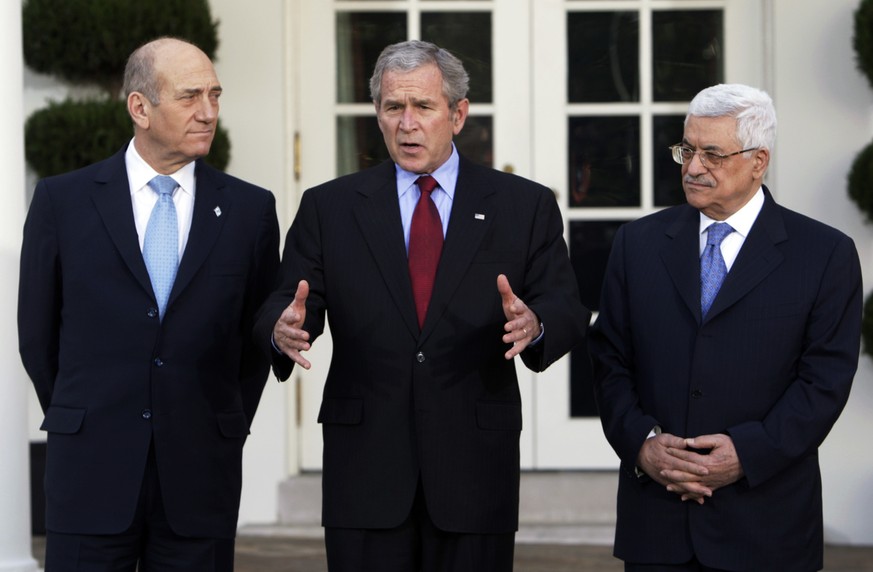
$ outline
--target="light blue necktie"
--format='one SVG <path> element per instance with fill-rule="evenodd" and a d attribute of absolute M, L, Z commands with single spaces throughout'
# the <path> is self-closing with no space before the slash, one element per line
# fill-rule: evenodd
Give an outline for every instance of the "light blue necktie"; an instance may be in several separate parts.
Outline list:
<path fill-rule="evenodd" d="M 705 317 L 728 271 L 720 247 L 722 242 L 734 229 L 726 223 L 715 223 L 708 227 L 707 236 L 707 244 L 701 259 L 701 304 L 702 316 Z"/>
<path fill-rule="evenodd" d="M 148 184 L 158 195 L 158 199 L 149 218 L 144 239 L 143 255 L 157 300 L 161 321 L 165 315 L 168 299 L 176 276 L 179 258 L 178 251 L 178 227 L 176 210 L 173 200 L 173 192 L 178 186 L 174 179 L 168 176 L 160 175 L 153 178 Z"/>

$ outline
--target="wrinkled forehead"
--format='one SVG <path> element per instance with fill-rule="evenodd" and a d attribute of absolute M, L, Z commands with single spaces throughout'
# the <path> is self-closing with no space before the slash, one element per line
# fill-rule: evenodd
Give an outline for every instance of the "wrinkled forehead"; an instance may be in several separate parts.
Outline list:
<path fill-rule="evenodd" d="M 699 148 L 727 148 L 738 143 L 736 118 L 729 116 L 714 116 L 716 117 L 690 115 L 685 123 L 683 135 L 683 142 Z"/>
<path fill-rule="evenodd" d="M 176 42 L 160 47 L 156 53 L 155 62 L 155 71 L 162 86 L 171 89 L 200 89 L 209 90 L 219 85 L 218 78 L 212 63 L 205 53 L 192 45 L 181 42 Z"/>

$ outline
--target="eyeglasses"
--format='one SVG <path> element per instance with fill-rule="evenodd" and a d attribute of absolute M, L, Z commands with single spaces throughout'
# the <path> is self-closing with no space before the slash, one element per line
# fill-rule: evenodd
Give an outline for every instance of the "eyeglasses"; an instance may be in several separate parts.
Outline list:
<path fill-rule="evenodd" d="M 716 169 L 722 166 L 725 160 L 733 156 L 750 151 L 758 150 L 755 148 L 744 149 L 733 153 L 723 155 L 710 151 L 697 151 L 681 144 L 676 144 L 669 147 L 672 153 L 672 157 L 675 162 L 681 165 L 691 161 L 695 155 L 698 155 L 702 165 L 708 169 Z"/>

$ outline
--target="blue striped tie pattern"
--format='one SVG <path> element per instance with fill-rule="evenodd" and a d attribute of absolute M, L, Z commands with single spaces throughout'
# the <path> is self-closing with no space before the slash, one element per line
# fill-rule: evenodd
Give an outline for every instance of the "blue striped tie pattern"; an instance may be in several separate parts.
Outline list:
<path fill-rule="evenodd" d="M 173 193 L 178 186 L 175 180 L 168 176 L 160 175 L 153 178 L 148 184 L 158 195 L 158 199 L 149 218 L 144 239 L 143 255 L 157 301 L 161 320 L 165 315 L 168 300 L 177 272 L 179 259 L 178 248 L 178 227 L 176 210 L 173 200 Z"/>
<path fill-rule="evenodd" d="M 705 317 L 715 298 L 728 271 L 720 247 L 722 242 L 734 229 L 726 223 L 714 223 L 707 230 L 707 244 L 701 259 L 701 304 L 702 316 Z"/>

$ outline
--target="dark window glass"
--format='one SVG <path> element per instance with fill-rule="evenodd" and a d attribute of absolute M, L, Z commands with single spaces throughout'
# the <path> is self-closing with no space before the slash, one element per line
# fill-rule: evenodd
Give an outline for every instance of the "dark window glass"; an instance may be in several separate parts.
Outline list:
<path fill-rule="evenodd" d="M 640 118 L 633 116 L 617 116 L 613 117 L 569 117 L 569 142 L 568 146 L 569 168 L 569 206 L 601 207 L 640 206 L 639 141 Z"/>
<path fill-rule="evenodd" d="M 375 116 L 337 116 L 337 176 L 348 174 L 376 165 L 389 158 L 387 150 Z"/>
<path fill-rule="evenodd" d="M 639 17 L 636 11 L 620 12 L 572 12 L 567 14 L 568 68 L 568 102 L 573 103 L 612 102 L 639 102 Z"/>
<path fill-rule="evenodd" d="M 493 121 L 491 116 L 468 116 L 462 131 L 453 138 L 459 153 L 471 160 L 488 167 L 493 167 Z"/>
<path fill-rule="evenodd" d="M 492 29 L 490 12 L 426 12 L 421 14 L 421 29 L 422 39 L 433 43 L 449 51 L 461 60 L 470 77 L 470 88 L 468 96 L 473 103 L 489 103 L 493 101 L 492 75 Z"/>
<path fill-rule="evenodd" d="M 369 81 L 379 54 L 388 45 L 405 40 L 407 36 L 406 17 L 405 12 L 338 12 L 336 16 L 337 22 L 337 103 L 370 103 Z"/>
<path fill-rule="evenodd" d="M 723 12 L 719 10 L 680 11 L 655 11 L 652 16 L 653 60 L 653 97 L 655 101 L 689 101 L 703 88 L 724 82 L 723 23 Z"/>
<path fill-rule="evenodd" d="M 681 166 L 673 161 L 669 146 L 681 142 L 683 135 L 684 115 L 653 116 L 653 165 L 654 203 L 657 208 L 682 204 L 686 201 L 681 182 Z"/>
<path fill-rule="evenodd" d="M 618 228 L 627 221 L 570 221 L 569 226 L 569 246 L 571 262 L 575 272 L 583 305 L 594 311 L 598 310 L 603 278 L 614 237 Z M 583 346 L 572 351 L 570 359 L 570 417 L 585 417 L 596 416 L 597 412 L 593 398 L 592 371 L 587 347 Z"/>

